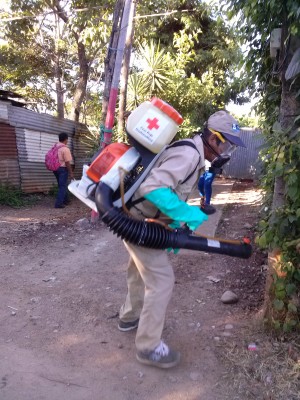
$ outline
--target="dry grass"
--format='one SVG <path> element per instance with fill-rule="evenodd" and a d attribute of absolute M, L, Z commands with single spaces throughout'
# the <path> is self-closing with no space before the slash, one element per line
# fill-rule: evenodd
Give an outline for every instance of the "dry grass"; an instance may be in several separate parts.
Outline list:
<path fill-rule="evenodd" d="M 227 342 L 227 347 L 222 355 L 227 367 L 226 381 L 235 387 L 237 395 L 236 399 L 247 400 L 245 399 L 266 400 L 300 400 L 300 337 L 291 337 L 287 340 L 279 340 L 253 328 L 247 332 L 243 332 L 244 343 L 233 343 Z M 248 351 L 248 344 L 253 342 L 257 343 L 257 351 Z"/>

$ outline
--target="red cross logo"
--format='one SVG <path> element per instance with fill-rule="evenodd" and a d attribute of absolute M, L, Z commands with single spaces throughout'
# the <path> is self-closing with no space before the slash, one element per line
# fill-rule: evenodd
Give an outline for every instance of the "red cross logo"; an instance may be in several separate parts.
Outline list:
<path fill-rule="evenodd" d="M 152 120 L 148 118 L 146 121 L 148 124 L 148 129 L 151 130 L 154 128 L 157 129 L 159 128 L 159 125 L 156 123 L 158 123 L 158 119 L 157 118 L 153 118 Z"/>

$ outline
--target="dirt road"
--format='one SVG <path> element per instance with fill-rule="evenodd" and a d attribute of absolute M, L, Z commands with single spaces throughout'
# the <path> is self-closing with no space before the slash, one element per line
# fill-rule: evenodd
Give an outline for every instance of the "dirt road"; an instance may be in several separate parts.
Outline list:
<path fill-rule="evenodd" d="M 1 350 L 0 373 L 0 400 L 7 400 L 177 400 L 216 400 L 253 398 L 235 388 L 222 361 L 222 355 L 229 341 L 234 340 L 244 346 L 242 333 L 261 303 L 264 284 L 263 264 L 265 258 L 257 249 L 251 259 L 244 260 L 198 252 L 183 251 L 176 255 L 171 255 L 176 277 L 175 289 L 168 310 L 164 333 L 165 342 L 182 352 L 182 362 L 178 367 L 166 371 L 140 365 L 135 359 L 134 332 L 121 333 L 117 329 L 117 314 L 126 294 L 126 274 L 127 254 L 120 239 L 111 234 L 101 222 L 93 225 L 87 222 L 76 224 L 79 219 L 90 216 L 89 210 L 76 200 L 65 210 L 52 209 L 53 200 L 45 197 L 35 206 L 25 209 L 0 208 L 0 265 L 1 271 L 0 294 L 0 346 Z M 232 238 L 254 235 L 254 226 L 260 204 L 260 192 L 248 184 L 242 184 L 232 191 L 229 182 L 220 182 L 213 201 L 219 211 L 204 233 L 214 233 L 219 222 L 218 232 Z M 227 289 L 233 290 L 239 297 L 239 303 L 232 305 L 222 304 L 220 298 Z"/>

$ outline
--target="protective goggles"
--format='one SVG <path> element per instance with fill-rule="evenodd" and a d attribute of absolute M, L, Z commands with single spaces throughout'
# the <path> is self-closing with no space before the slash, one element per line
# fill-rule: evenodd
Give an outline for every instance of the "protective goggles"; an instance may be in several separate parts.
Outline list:
<path fill-rule="evenodd" d="M 227 155 L 231 156 L 231 154 L 235 151 L 237 146 L 233 144 L 222 136 L 222 133 L 218 132 L 214 130 L 210 129 L 211 132 L 217 136 L 220 141 L 220 143 L 218 146 L 218 148 L 220 151 L 219 155 Z"/>

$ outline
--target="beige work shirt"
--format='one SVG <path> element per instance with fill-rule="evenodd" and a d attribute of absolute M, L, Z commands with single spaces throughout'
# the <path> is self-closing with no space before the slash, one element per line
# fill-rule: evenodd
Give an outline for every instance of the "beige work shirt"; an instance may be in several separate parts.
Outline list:
<path fill-rule="evenodd" d="M 193 148 L 186 145 L 167 148 L 161 155 L 156 162 L 145 180 L 134 194 L 133 201 L 142 197 L 146 194 L 154 190 L 161 188 L 170 188 L 176 193 L 181 200 L 186 201 L 191 192 L 196 189 L 200 174 L 203 170 L 205 166 L 204 150 L 202 140 L 199 135 L 195 135 L 193 139 L 183 139 L 193 143 L 196 147 L 198 152 Z M 135 205 L 131 210 L 136 217 L 141 217 L 153 218 L 157 216 L 159 210 L 149 201 L 145 200 Z M 185 179 L 195 170 L 195 171 L 189 179 L 184 183 Z"/>

